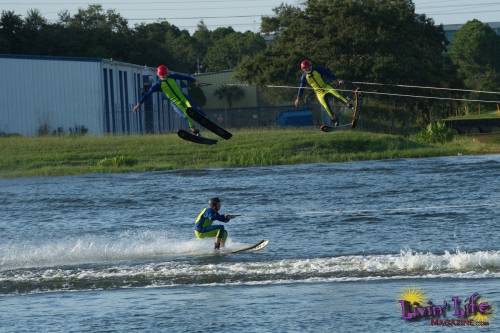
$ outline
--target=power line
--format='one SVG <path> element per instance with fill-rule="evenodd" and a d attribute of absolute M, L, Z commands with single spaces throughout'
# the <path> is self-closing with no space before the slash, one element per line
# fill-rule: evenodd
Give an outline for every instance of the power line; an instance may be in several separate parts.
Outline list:
<path fill-rule="evenodd" d="M 157 17 L 151 18 L 153 17 L 147 18 L 132 18 L 124 17 L 124 19 L 131 21 L 136 21 L 141 20 L 145 21 L 150 20 L 180 20 L 201 19 L 199 20 L 208 19 L 233 18 L 239 18 L 258 17 L 260 18 L 265 16 L 269 16 L 269 14 L 256 14 L 252 15 L 236 15 L 214 16 L 203 16 L 181 17 Z M 434 15 L 461 14 L 459 13 L 431 13 L 427 15 Z M 466 13 L 475 13 L 473 12 L 463 12 Z M 489 11 L 487 12 L 491 12 L 493 11 Z"/>
<path fill-rule="evenodd" d="M 419 10 L 419 12 L 423 12 L 424 13 L 430 11 L 442 9 L 448 9 L 452 11 L 461 10 L 465 10 L 469 9 L 476 10 L 481 10 L 489 8 L 496 9 L 492 7 L 495 7 L 500 6 L 500 3 L 496 3 L 494 4 L 479 6 L 475 5 L 477 4 L 466 5 L 468 6 L 461 5 L 453 6 L 454 5 L 444 6 L 440 6 L 426 7 Z"/>
<path fill-rule="evenodd" d="M 221 16 L 209 16 L 187 17 L 169 17 L 147 18 L 126 18 L 127 20 L 132 21 L 145 20 L 143 21 L 150 20 L 181 20 L 198 19 L 202 20 L 205 19 L 209 19 L 230 18 L 242 18 L 257 17 L 261 17 L 265 15 L 258 14 L 256 15 L 243 15 Z"/>
<path fill-rule="evenodd" d="M 486 10 L 484 11 L 475 11 L 457 12 L 449 12 L 431 13 L 425 13 L 428 15 L 446 15 L 465 14 L 472 14 L 489 13 L 500 12 L 500 10 Z"/>
<path fill-rule="evenodd" d="M 230 24 L 229 26 L 250 26 L 258 25 L 260 23 L 254 22 L 250 23 L 240 23 Z M 174 26 L 180 29 L 187 29 L 196 28 L 199 26 L 197 25 L 184 25 L 186 26 L 180 25 L 176 25 Z M 227 24 L 204 24 L 209 28 L 228 27 L 228 26 Z"/>
<path fill-rule="evenodd" d="M 458 7 L 466 7 L 485 6 L 491 6 L 500 5 L 500 2 L 493 2 L 495 3 L 490 2 L 488 3 L 481 3 L 463 4 L 453 4 L 442 6 L 441 5 L 437 6 L 427 6 L 424 8 L 429 9 L 443 8 Z"/>
<path fill-rule="evenodd" d="M 185 7 L 183 8 L 143 8 L 139 9 L 129 8 L 125 8 L 118 10 L 121 12 L 125 12 L 132 11 L 136 12 L 155 11 L 159 11 L 163 10 L 168 11 L 184 11 L 189 10 L 192 8 L 186 9 Z M 207 10 L 238 9 L 242 9 L 257 8 L 261 9 L 263 7 L 261 6 L 249 6 L 247 7 L 198 7 L 195 9 L 200 10 Z M 60 12 L 45 12 L 43 13 L 47 15 L 57 14 Z"/>
<path fill-rule="evenodd" d="M 435 0 L 434 1 L 430 1 L 422 2 L 418 4 L 416 2 L 415 6 L 429 4 L 435 4 L 436 2 Z M 438 1 L 438 3 L 443 3 L 456 2 L 456 0 L 440 0 L 442 1 Z"/>
<path fill-rule="evenodd" d="M 81 1 L 73 2 L 59 2 L 55 1 L 39 2 L 24 2 L 0 1 L 0 5 L 104 5 L 102 6 L 111 5 L 134 5 L 141 6 L 153 4 L 178 4 L 183 5 L 187 3 L 199 4 L 208 3 L 219 3 L 252 2 L 252 3 L 259 2 L 268 2 L 273 0 L 212 0 L 208 0 L 204 1 L 200 0 L 186 0 L 184 1 L 171 1 L 167 3 L 164 1 L 150 1 L 138 2 L 108 1 L 106 3 L 96 2 L 85 2 Z"/>
<path fill-rule="evenodd" d="M 269 16 L 265 14 L 254 15 L 236 15 L 214 16 L 204 16 L 182 17 L 130 17 L 132 18 L 126 17 L 123 18 L 129 21 L 150 21 L 173 20 L 187 20 L 220 19 L 258 17 Z M 447 15 L 464 14 L 485 13 L 500 12 L 500 10 L 489 10 L 485 11 L 450 12 L 443 12 L 427 13 L 427 15 Z M 174 2 L 179 4 L 194 3 L 225 3 L 239 1 L 248 1 L 246 0 L 212 0 L 208 1 L 194 0 L 187 0 L 182 2 Z M 45 2 L 36 4 L 92 4 L 87 2 L 75 2 L 71 3 L 65 2 Z M 241 9 L 245 9 L 250 7 L 210 7 L 206 8 L 198 8 L 201 9 L 221 9 L 226 8 Z M 110 4 L 118 4 L 135 5 L 138 3 L 128 3 L 120 1 L 121 2 L 108 2 L 106 6 Z M 0 2 L 0 4 L 12 4 L 21 5 L 32 4 L 30 3 L 26 3 Z M 152 1 L 147 4 L 165 4 L 165 2 Z M 186 8 L 170 9 L 165 8 L 164 10 L 186 10 Z M 447 7 L 458 7 L 463 5 L 451 5 Z M 140 11 L 152 10 L 154 9 L 140 9 Z M 260 8 L 260 6 L 252 6 L 252 8 Z M 259 1 L 264 1 L 262 0 L 252 0 L 252 2 Z M 494 3 L 481 3 L 484 4 L 496 4 Z M 473 4 L 467 4 L 467 6 L 473 6 Z M 446 3 L 450 1 L 442 1 Z M 126 9 L 127 11 L 134 9 Z M 167 4 L 173 4 L 172 2 Z M 144 3 L 140 4 L 144 6 Z M 157 10 L 163 10 L 158 8 Z"/>
<path fill-rule="evenodd" d="M 230 24 L 230 26 L 252 26 L 260 24 L 257 22 L 249 22 L 247 23 L 238 23 Z M 196 28 L 199 26 L 197 25 L 175 25 L 177 28 L 182 29 L 187 29 Z M 204 25 L 210 28 L 226 27 L 229 25 L 227 24 L 217 24 L 213 23 L 215 24 L 206 24 Z M 49 19 L 47 21 L 52 22 L 56 22 L 59 20 L 57 19 Z"/>
<path fill-rule="evenodd" d="M 154 20 L 177 20 L 198 19 L 202 20 L 204 19 L 208 19 L 231 18 L 238 18 L 257 17 L 261 18 L 265 16 L 269 16 L 269 14 L 257 14 L 253 15 L 238 15 L 216 16 L 204 16 L 182 17 L 171 17 L 139 18 L 135 18 L 123 17 L 124 19 L 132 21 L 145 20 L 143 21 Z M 452 12 L 430 13 L 425 13 L 428 15 L 443 15 L 464 14 L 485 13 L 500 12 L 500 8 L 499 10 L 481 11 L 456 12 Z"/>
<path fill-rule="evenodd" d="M 265 15 L 258 14 L 256 15 L 243 15 L 221 16 L 209 16 L 187 17 L 167 17 L 145 18 L 133 18 L 123 17 L 128 21 L 154 21 L 161 20 L 159 21 L 174 20 L 186 20 L 197 19 L 201 20 L 208 19 L 231 18 L 242 18 L 257 17 L 261 17 Z"/>

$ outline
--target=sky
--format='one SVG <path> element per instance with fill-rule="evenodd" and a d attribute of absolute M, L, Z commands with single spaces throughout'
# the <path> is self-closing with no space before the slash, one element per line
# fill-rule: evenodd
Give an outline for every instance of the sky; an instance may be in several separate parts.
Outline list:
<path fill-rule="evenodd" d="M 0 10 L 13 10 L 19 14 L 25 14 L 28 9 L 33 8 L 39 9 L 46 18 L 56 21 L 58 12 L 64 9 L 68 10 L 73 14 L 80 8 L 85 8 L 88 4 L 97 3 L 102 4 L 105 9 L 115 9 L 123 16 L 128 19 L 131 25 L 142 22 L 153 22 L 159 18 L 165 19 L 183 29 L 194 31 L 198 22 L 202 19 L 210 29 L 220 26 L 231 26 L 236 30 L 243 31 L 247 30 L 258 31 L 260 26 L 260 16 L 265 15 L 273 15 L 272 9 L 282 3 L 294 5 L 299 5 L 303 0 L 146 0 L 89 0 L 0 0 Z M 484 22 L 500 22 L 500 0 L 414 0 L 418 13 L 425 13 L 434 19 L 437 24 L 452 24 L 463 23 L 471 19 L 476 18 Z"/>

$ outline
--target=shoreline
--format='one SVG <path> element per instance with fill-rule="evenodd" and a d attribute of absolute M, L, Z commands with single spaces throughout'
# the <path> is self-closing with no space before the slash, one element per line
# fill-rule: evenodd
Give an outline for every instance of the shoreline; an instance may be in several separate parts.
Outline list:
<path fill-rule="evenodd" d="M 430 144 L 417 141 L 415 137 L 357 131 L 340 131 L 332 133 L 323 133 L 316 129 L 259 129 L 234 131 L 234 137 L 229 141 L 220 140 L 216 146 L 203 146 L 183 141 L 175 134 L 164 134 L 137 136 L 113 136 L 97 137 L 89 136 L 73 137 L 69 136 L 57 137 L 0 137 L 0 178 L 79 175 L 93 173 L 116 173 L 242 167 L 344 162 L 368 160 L 383 160 L 401 158 L 416 158 L 446 156 L 491 154 L 500 153 L 500 135 L 477 136 L 458 136 L 450 142 L 442 144 Z"/>

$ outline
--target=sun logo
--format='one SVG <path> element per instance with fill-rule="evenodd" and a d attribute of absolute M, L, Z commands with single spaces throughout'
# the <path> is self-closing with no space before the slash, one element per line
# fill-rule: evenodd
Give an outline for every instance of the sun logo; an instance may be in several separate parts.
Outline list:
<path fill-rule="evenodd" d="M 485 313 L 477 312 L 469 316 L 468 319 L 480 322 L 489 322 L 492 318 L 494 310 L 493 306 L 489 305 L 489 310 Z M 487 303 L 485 304 L 491 304 L 488 300 L 481 298 L 476 299 L 476 304 Z"/>
<path fill-rule="evenodd" d="M 405 301 L 413 305 L 423 305 L 425 301 L 425 293 L 421 290 L 417 288 L 413 287 L 411 287 L 405 290 L 404 290 L 400 297 L 400 299 Z"/>

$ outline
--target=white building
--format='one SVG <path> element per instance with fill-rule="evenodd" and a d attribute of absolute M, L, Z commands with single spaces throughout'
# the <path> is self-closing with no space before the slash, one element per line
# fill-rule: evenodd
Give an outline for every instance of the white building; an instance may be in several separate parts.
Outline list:
<path fill-rule="evenodd" d="M 130 112 L 133 106 L 144 92 L 156 79 L 155 69 L 137 65 L 96 58 L 77 58 L 22 55 L 0 55 L 0 134 L 18 134 L 28 136 L 57 133 L 87 133 L 95 135 L 114 134 L 160 133 L 174 131 L 186 126 L 185 121 L 180 119 L 162 94 L 153 94 L 144 104 L 140 112 L 136 113 Z"/>

